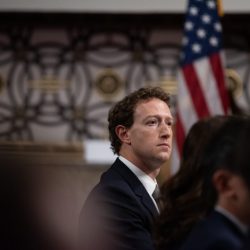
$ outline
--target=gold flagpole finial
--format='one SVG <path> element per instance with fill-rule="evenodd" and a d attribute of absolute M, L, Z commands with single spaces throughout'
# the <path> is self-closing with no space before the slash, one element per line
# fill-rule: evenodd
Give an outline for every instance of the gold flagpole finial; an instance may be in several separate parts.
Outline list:
<path fill-rule="evenodd" d="M 223 5 L 222 4 L 222 0 L 217 0 L 218 10 L 218 12 L 219 16 L 223 16 L 224 14 Z"/>

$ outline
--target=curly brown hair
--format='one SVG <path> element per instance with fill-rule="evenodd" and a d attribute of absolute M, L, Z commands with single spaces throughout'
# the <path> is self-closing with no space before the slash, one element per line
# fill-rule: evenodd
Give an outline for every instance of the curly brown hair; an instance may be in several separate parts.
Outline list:
<path fill-rule="evenodd" d="M 156 98 L 161 100 L 167 104 L 170 108 L 170 95 L 163 90 L 162 88 L 158 87 L 145 87 L 139 89 L 136 91 L 131 93 L 125 97 L 111 108 L 109 112 L 108 119 L 109 138 L 111 143 L 111 148 L 115 154 L 119 154 L 120 149 L 121 145 L 121 142 L 116 133 L 115 129 L 118 125 L 122 125 L 126 127 L 126 128 L 130 128 L 133 124 L 134 120 L 134 112 L 136 107 L 139 102 Z"/>
<path fill-rule="evenodd" d="M 176 247 L 182 242 L 196 223 L 207 214 L 209 209 L 206 201 L 202 194 L 203 186 L 202 176 L 209 170 L 203 168 L 201 165 L 202 156 L 206 146 L 211 139 L 227 120 L 227 116 L 214 116 L 214 117 L 201 120 L 194 124 L 190 130 L 184 142 L 182 157 L 179 170 L 174 176 L 169 179 L 162 185 L 161 196 L 162 210 L 154 226 L 154 237 L 156 249 L 172 249 Z"/>

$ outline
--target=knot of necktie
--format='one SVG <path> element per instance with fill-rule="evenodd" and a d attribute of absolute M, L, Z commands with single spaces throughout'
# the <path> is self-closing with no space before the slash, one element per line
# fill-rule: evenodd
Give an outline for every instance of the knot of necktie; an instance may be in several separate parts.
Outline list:
<path fill-rule="evenodd" d="M 156 202 L 157 203 L 159 199 L 160 195 L 160 190 L 158 185 L 157 183 L 154 191 L 152 194 L 152 196 Z"/>

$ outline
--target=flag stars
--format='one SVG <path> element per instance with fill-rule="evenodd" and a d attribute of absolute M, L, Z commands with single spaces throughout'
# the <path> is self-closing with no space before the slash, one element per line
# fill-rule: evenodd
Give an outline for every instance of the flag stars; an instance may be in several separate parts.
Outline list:
<path fill-rule="evenodd" d="M 204 29 L 198 29 L 197 32 L 197 36 L 202 39 L 203 38 L 207 37 L 206 36 L 206 33 Z"/>
<path fill-rule="evenodd" d="M 194 16 L 196 16 L 198 13 L 198 8 L 196 7 L 190 7 L 190 14 Z"/>
<path fill-rule="evenodd" d="M 220 23 L 216 22 L 214 25 L 214 29 L 218 32 L 221 32 L 222 31 L 222 27 Z"/>
<path fill-rule="evenodd" d="M 215 2 L 213 1 L 208 1 L 207 4 L 208 8 L 213 9 L 216 7 Z"/>
<path fill-rule="evenodd" d="M 211 18 L 208 14 L 204 14 L 202 17 L 202 19 L 203 23 L 208 24 L 211 22 Z"/>
<path fill-rule="evenodd" d="M 218 39 L 215 37 L 211 37 L 209 40 L 210 44 L 215 47 L 218 46 Z"/>
<path fill-rule="evenodd" d="M 193 29 L 193 25 L 194 26 L 192 22 L 188 21 L 185 23 L 185 29 L 189 31 Z"/>
<path fill-rule="evenodd" d="M 199 53 L 201 51 L 201 47 L 200 44 L 196 43 L 192 45 L 192 49 L 194 53 Z"/>
<path fill-rule="evenodd" d="M 217 7 L 216 2 L 218 0 L 190 0 L 191 4 L 189 6 L 186 19 L 184 26 L 184 35 L 181 44 L 183 48 L 184 56 L 181 61 L 183 64 L 191 62 L 204 57 L 220 49 L 221 45 L 221 34 L 223 28 L 218 17 Z"/>

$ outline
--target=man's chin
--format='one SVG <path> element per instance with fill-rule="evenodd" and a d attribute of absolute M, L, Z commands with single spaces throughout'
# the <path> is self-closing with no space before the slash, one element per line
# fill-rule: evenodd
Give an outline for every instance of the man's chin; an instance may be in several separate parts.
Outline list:
<path fill-rule="evenodd" d="M 164 155 L 161 155 L 161 157 L 159 157 L 159 161 L 160 165 L 164 164 L 165 163 L 170 159 L 170 155 L 168 154 Z"/>
<path fill-rule="evenodd" d="M 171 152 L 169 151 L 164 151 L 166 152 L 162 152 L 160 155 L 160 159 L 161 158 L 163 162 L 168 161 L 170 158 Z"/>

